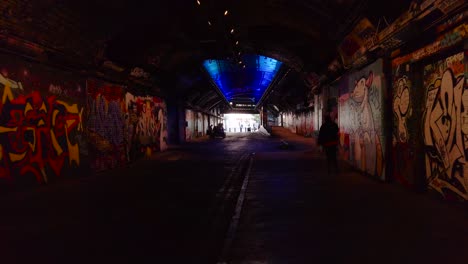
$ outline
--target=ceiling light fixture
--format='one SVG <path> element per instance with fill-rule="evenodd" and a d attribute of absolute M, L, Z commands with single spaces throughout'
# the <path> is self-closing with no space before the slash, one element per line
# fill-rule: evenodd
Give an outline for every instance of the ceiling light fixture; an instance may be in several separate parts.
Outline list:
<path fill-rule="evenodd" d="M 212 25 L 210 21 L 208 21 L 208 25 L 211 26 Z"/>
<path fill-rule="evenodd" d="M 197 0 L 197 4 L 200 5 L 201 5 L 201 2 L 198 0 Z"/>
<path fill-rule="evenodd" d="M 234 28 L 232 28 L 230 32 L 232 35 L 234 32 Z"/>
<path fill-rule="evenodd" d="M 234 44 L 238 45 L 239 43 L 239 41 L 235 41 L 237 42 Z"/>
<path fill-rule="evenodd" d="M 242 61 L 237 62 L 240 64 L 242 64 Z"/>
<path fill-rule="evenodd" d="M 239 50 L 238 55 L 241 55 L 241 52 Z"/>
<path fill-rule="evenodd" d="M 228 12 L 230 11 L 226 10 L 225 9 L 224 16 L 226 16 L 230 13 Z"/>

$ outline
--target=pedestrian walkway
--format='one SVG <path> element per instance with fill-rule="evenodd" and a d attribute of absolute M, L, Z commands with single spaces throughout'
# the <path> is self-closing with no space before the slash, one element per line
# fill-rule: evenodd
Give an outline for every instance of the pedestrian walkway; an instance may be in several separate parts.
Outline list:
<path fill-rule="evenodd" d="M 229 263 L 369 263 L 468 263 L 468 213 L 460 206 L 443 202 L 428 195 L 415 193 L 395 184 L 382 183 L 348 169 L 335 176 L 327 177 L 325 160 L 318 151 L 290 150 L 256 153 L 237 231 L 229 256 Z M 314 146 L 314 141 L 309 138 L 302 138 L 283 129 L 277 128 L 272 131 L 276 136 L 292 144 Z"/>

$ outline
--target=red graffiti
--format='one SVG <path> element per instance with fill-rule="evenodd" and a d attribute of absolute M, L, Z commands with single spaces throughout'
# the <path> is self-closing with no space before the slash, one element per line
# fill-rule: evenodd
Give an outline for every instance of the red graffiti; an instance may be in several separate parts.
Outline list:
<path fill-rule="evenodd" d="M 38 183 L 47 182 L 48 178 L 47 174 L 50 170 L 57 176 L 61 176 L 62 169 L 68 160 L 71 165 L 73 160 L 79 166 L 78 146 L 70 141 L 74 132 L 81 129 L 81 117 L 77 105 L 70 105 L 59 100 L 54 96 L 43 97 L 37 90 L 27 95 L 20 95 L 16 98 L 9 100 L 7 99 L 1 107 L 0 120 L 0 137 L 1 141 L 0 166 L 0 177 L 11 181 L 18 175 L 33 174 Z M 11 93 L 10 88 L 5 88 L 3 93 Z"/>

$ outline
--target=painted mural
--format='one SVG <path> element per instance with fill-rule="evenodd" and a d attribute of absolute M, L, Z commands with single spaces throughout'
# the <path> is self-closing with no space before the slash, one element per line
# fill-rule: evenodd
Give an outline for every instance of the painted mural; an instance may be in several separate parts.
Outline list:
<path fill-rule="evenodd" d="M 392 89 L 393 98 L 392 102 L 393 120 L 392 150 L 393 168 L 393 177 L 399 182 L 406 186 L 413 187 L 415 183 L 415 177 L 414 164 L 416 163 L 414 155 L 415 151 L 415 143 L 417 135 L 416 129 L 409 127 L 412 123 L 414 128 L 419 124 L 418 120 L 415 120 L 415 115 L 413 107 L 413 103 L 418 102 L 418 98 L 413 98 L 412 94 L 414 93 L 412 83 L 409 77 L 410 69 L 410 64 L 402 64 L 393 68 L 393 85 Z"/>
<path fill-rule="evenodd" d="M 167 109 L 164 101 L 157 97 L 145 96 L 135 96 L 130 93 L 126 93 L 125 98 L 125 102 L 126 106 L 125 111 L 126 131 L 126 144 L 127 158 L 129 161 L 134 160 L 142 156 L 151 156 L 153 152 L 164 151 L 167 147 Z"/>
<path fill-rule="evenodd" d="M 186 122 L 185 131 L 185 138 L 187 142 L 188 142 L 194 139 L 195 137 L 195 128 L 196 118 L 196 114 L 194 111 L 187 109 L 186 110 L 186 114 L 185 118 Z"/>
<path fill-rule="evenodd" d="M 427 91 L 423 122 L 423 134 L 426 151 L 425 158 L 426 175 L 428 186 L 448 199 L 468 199 L 468 167 L 467 163 L 468 139 L 468 94 L 465 75 L 466 67 L 466 55 L 462 52 L 424 67 L 424 86 Z"/>
<path fill-rule="evenodd" d="M 312 111 L 308 111 L 306 112 L 298 113 L 298 114 L 290 112 L 286 113 L 283 114 L 283 127 L 287 128 L 292 132 L 297 134 L 300 135 L 308 137 L 313 136 L 314 132 L 313 117 L 313 113 Z"/>
<path fill-rule="evenodd" d="M 68 176 L 77 172 L 83 156 L 87 154 L 86 142 L 83 135 L 83 124 L 84 82 L 72 75 L 51 70 L 45 67 L 1 55 L 0 60 L 9 64 L 0 66 L 0 178 L 1 182 L 30 184 L 39 183 L 47 183 L 59 177 Z"/>
<path fill-rule="evenodd" d="M 88 118 L 86 123 L 90 149 L 91 168 L 97 171 L 101 171 L 124 166 L 127 160 L 126 153 L 126 136 L 124 117 L 125 102 L 124 99 L 124 87 L 95 80 L 87 80 L 87 113 Z"/>
<path fill-rule="evenodd" d="M 359 71 L 349 75 L 347 87 L 340 88 L 339 107 L 339 114 L 340 138 L 342 143 L 349 144 L 348 157 L 346 157 L 353 165 L 369 174 L 377 177 L 381 179 L 385 179 L 384 166 L 384 155 L 383 114 L 383 96 L 384 82 L 382 76 L 382 60 L 379 60 Z M 343 142 L 347 138 L 349 142 Z"/>

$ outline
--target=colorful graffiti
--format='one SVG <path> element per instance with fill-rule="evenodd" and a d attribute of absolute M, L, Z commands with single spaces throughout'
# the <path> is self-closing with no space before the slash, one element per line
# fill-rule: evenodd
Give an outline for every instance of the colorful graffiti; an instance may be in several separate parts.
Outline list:
<path fill-rule="evenodd" d="M 349 139 L 349 159 L 355 166 L 371 175 L 379 177 L 381 179 L 385 179 L 384 168 L 384 150 L 383 146 L 384 138 L 382 126 L 383 118 L 383 110 L 382 106 L 383 102 L 382 60 L 379 60 L 363 69 L 349 76 L 348 91 L 340 88 L 339 106 L 340 126 L 341 138 L 342 143 L 347 143 L 345 139 Z"/>
<path fill-rule="evenodd" d="M 468 37 L 468 24 L 463 23 L 452 30 L 441 36 L 434 42 L 424 47 L 404 56 L 396 58 L 392 62 L 393 66 L 400 65 L 409 62 L 414 62 L 430 56 L 448 48 L 452 47 L 460 43 Z"/>
<path fill-rule="evenodd" d="M 27 63 L 13 62 L 10 69 L 3 68 L 0 74 L 0 93 L 1 97 L 0 108 L 0 178 L 10 182 L 45 183 L 63 175 L 80 166 L 80 150 L 83 127 L 82 119 L 83 115 L 83 109 L 78 101 L 80 97 L 84 98 L 81 87 L 80 82 L 66 81 L 52 74 L 46 69 Z M 71 99 L 64 94 L 82 95 Z M 53 94 L 59 90 L 61 95 Z"/>
<path fill-rule="evenodd" d="M 415 143 L 414 132 L 408 128 L 410 120 L 413 116 L 413 109 L 412 102 L 417 99 L 411 98 L 412 87 L 411 82 L 404 68 L 410 68 L 402 65 L 394 69 L 393 92 L 393 99 L 392 103 L 393 115 L 393 135 L 392 140 L 393 174 L 394 178 L 405 186 L 413 187 L 415 182 L 415 177 L 414 164 L 415 160 L 414 155 L 415 150 L 414 143 Z M 415 120 L 411 120 L 411 122 L 415 122 Z"/>
<path fill-rule="evenodd" d="M 424 68 L 424 86 L 427 90 L 424 117 L 423 133 L 426 152 L 426 175 L 428 186 L 441 194 L 448 199 L 453 199 L 460 198 L 466 200 L 468 199 L 468 168 L 467 161 L 468 141 L 468 92 L 465 83 L 465 54 L 462 52 L 432 64 L 428 65 Z"/>
<path fill-rule="evenodd" d="M 395 81 L 394 93 L 393 100 L 393 111 L 395 119 L 396 129 L 395 137 L 397 142 L 408 142 L 408 136 L 407 119 L 411 116 L 412 112 L 410 105 L 410 82 L 407 76 L 402 76 Z"/>
<path fill-rule="evenodd" d="M 123 87 L 102 82 L 95 80 L 87 80 L 87 92 L 88 96 L 87 101 L 87 130 L 90 148 L 91 168 L 98 171 L 120 167 L 126 164 L 125 124 L 124 119 L 124 91 Z"/>
<path fill-rule="evenodd" d="M 135 96 L 128 92 L 125 97 L 126 107 L 126 116 L 125 114 L 127 139 L 126 138 L 127 148 L 127 156 L 128 160 L 134 160 L 142 154 L 146 156 L 151 156 L 153 152 L 162 151 L 167 148 L 167 116 L 165 103 L 159 97 L 143 96 Z"/>

